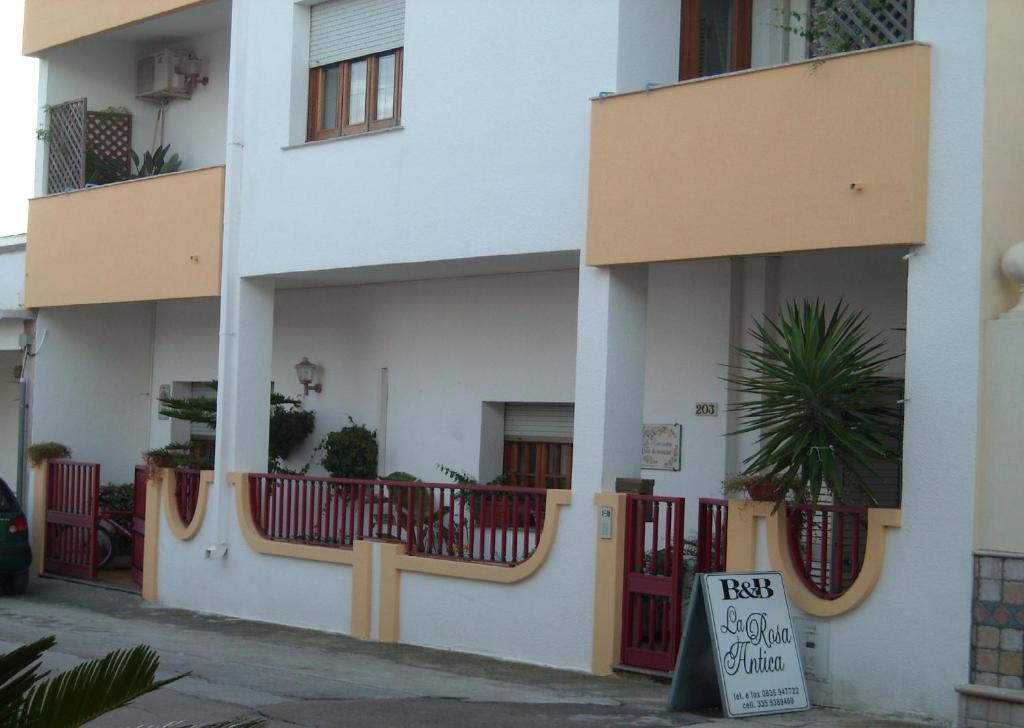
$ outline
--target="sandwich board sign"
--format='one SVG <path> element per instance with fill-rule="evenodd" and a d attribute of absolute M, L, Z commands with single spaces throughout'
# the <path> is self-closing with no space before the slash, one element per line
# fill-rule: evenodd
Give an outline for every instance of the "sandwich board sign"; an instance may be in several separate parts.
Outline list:
<path fill-rule="evenodd" d="M 725 717 L 744 717 L 806 710 L 810 707 L 803 670 L 781 572 L 729 572 L 700 575 L 695 581 L 688 608 L 683 638 L 673 680 L 668 707 L 670 711 L 694 710 L 721 706 Z"/>

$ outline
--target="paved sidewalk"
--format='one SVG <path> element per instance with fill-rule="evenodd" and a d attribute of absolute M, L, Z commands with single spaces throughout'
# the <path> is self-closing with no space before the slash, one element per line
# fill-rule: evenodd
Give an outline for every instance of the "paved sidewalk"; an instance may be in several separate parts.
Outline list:
<path fill-rule="evenodd" d="M 503 662 L 455 653 L 358 641 L 343 636 L 210 616 L 146 605 L 136 595 L 49 579 L 34 580 L 27 596 L 0 598 L 0 651 L 45 635 L 56 634 L 58 642 L 47 661 L 47 667 L 66 668 L 81 660 L 98 657 L 112 649 L 146 642 L 161 655 L 161 676 L 190 671 L 192 675 L 94 723 L 95 728 L 167 724 L 172 721 L 211 721 L 243 716 L 265 716 L 272 727 L 369 726 L 445 726 L 501 728 L 526 725 L 563 726 L 673 726 L 713 724 L 715 728 L 828 726 L 838 728 L 895 728 L 912 725 L 827 710 L 756 719 L 723 720 L 717 715 L 669 714 L 664 711 L 668 688 L 639 678 L 606 678 Z"/>

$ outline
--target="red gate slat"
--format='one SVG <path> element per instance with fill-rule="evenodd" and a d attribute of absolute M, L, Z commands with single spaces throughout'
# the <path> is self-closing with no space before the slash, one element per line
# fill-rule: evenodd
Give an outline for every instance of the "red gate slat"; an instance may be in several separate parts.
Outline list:
<path fill-rule="evenodd" d="M 669 672 L 674 666 L 681 638 L 684 565 L 683 556 L 683 533 L 684 499 L 630 494 L 626 497 L 625 572 L 623 594 L 623 620 L 621 658 L 623 664 Z"/>
<path fill-rule="evenodd" d="M 97 547 L 96 534 L 99 494 L 100 466 L 95 463 L 82 463 L 56 459 L 48 464 L 47 477 L 44 543 L 44 569 L 51 573 L 81 578 L 95 578 L 97 573 Z"/>

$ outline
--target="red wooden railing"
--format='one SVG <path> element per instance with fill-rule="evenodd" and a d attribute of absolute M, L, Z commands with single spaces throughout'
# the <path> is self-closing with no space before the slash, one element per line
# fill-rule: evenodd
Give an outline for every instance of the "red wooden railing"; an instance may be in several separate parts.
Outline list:
<path fill-rule="evenodd" d="M 667 672 L 674 666 L 682 634 L 683 583 L 685 572 L 683 553 L 683 531 L 685 503 L 683 499 L 629 494 L 626 501 L 625 554 L 621 656 L 624 664 Z"/>
<path fill-rule="evenodd" d="M 275 540 L 334 547 L 350 547 L 355 540 L 376 538 L 403 542 L 410 554 L 514 566 L 526 560 L 537 549 L 543 529 L 546 489 L 530 488 L 345 479 L 274 474 L 250 474 L 249 483 L 253 523 L 265 537 Z"/>
<path fill-rule="evenodd" d="M 728 500 L 700 498 L 698 506 L 698 535 L 696 565 L 696 573 L 726 572 L 727 553 Z"/>
<path fill-rule="evenodd" d="M 174 472 L 175 478 L 175 501 L 180 519 L 185 526 L 189 526 L 193 520 L 197 507 L 199 495 L 201 471 L 192 469 L 176 468 Z"/>
<path fill-rule="evenodd" d="M 826 599 L 837 599 L 850 587 L 861 571 L 867 540 L 867 508 L 855 506 L 807 505 L 793 505 L 788 508 L 789 530 L 789 541 L 793 564 L 806 586 L 819 596 Z"/>
<path fill-rule="evenodd" d="M 48 462 L 44 546 L 44 567 L 48 572 L 83 578 L 95 578 L 97 573 L 97 550 L 96 529 L 99 504 L 100 464 L 65 460 L 56 460 Z"/>

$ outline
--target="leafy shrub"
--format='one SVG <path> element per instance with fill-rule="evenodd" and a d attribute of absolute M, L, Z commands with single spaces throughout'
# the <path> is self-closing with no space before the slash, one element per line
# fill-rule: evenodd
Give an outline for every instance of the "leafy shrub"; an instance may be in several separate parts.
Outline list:
<path fill-rule="evenodd" d="M 328 433 L 324 442 L 325 455 L 321 461 L 325 469 L 334 477 L 364 479 L 373 479 L 377 478 L 378 450 L 375 432 L 362 425 L 358 425 L 349 417 L 350 424 L 339 431 Z"/>
<path fill-rule="evenodd" d="M 28 455 L 30 462 L 33 467 L 40 465 L 42 461 L 46 460 L 65 459 L 71 457 L 71 450 L 66 446 L 60 443 L 54 442 L 42 442 L 31 445 L 28 449 Z"/>
<path fill-rule="evenodd" d="M 395 471 L 383 477 L 383 480 L 398 482 L 420 482 L 419 478 L 405 471 Z"/>

